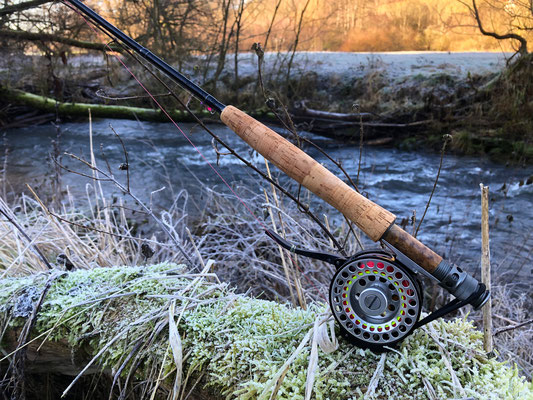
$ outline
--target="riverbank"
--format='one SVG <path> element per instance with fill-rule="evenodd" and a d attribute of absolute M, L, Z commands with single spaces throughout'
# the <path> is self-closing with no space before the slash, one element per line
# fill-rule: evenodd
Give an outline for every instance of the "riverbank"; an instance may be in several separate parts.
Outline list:
<path fill-rule="evenodd" d="M 532 123 L 526 117 L 530 106 L 526 94 L 517 93 L 519 88 L 514 79 L 518 74 L 505 70 L 505 53 L 434 53 L 409 52 L 399 53 L 297 53 L 288 76 L 289 54 L 266 53 L 263 65 L 264 95 L 258 82 L 257 55 L 249 53 L 241 54 L 236 72 L 233 56 L 229 56 L 225 68 L 217 81 L 213 81 L 212 68 L 208 60 L 201 58 L 191 59 L 182 65 L 182 71 L 193 80 L 218 96 L 223 103 L 236 105 L 270 123 L 281 123 L 273 117 L 272 110 L 283 116 L 282 104 L 288 108 L 298 130 L 310 131 L 343 142 L 359 142 L 362 128 L 366 143 L 385 144 L 407 149 L 439 151 L 442 146 L 442 135 L 450 134 L 453 138 L 449 151 L 470 155 L 485 155 L 500 161 L 524 164 L 533 162 Z M 64 102 L 92 103 L 102 106 L 142 107 L 153 120 L 152 102 L 121 66 L 96 56 L 75 56 L 64 62 L 26 56 L 15 72 L 11 67 L 13 61 L 6 56 L 0 70 L 0 77 L 5 87 L 17 87 Z M 4 125 L 22 124 L 25 118 L 31 123 L 55 119 L 55 113 L 43 108 L 40 116 L 35 113 L 35 105 L 18 100 L 11 103 L 3 98 L 2 121 Z M 152 76 L 142 71 L 136 71 L 142 81 L 152 90 L 164 107 L 179 108 L 175 100 L 171 99 Z M 38 69 L 54 72 L 45 85 L 33 79 Z M 206 110 L 193 101 L 190 106 L 202 116 Z M 143 111 L 136 114 L 126 110 L 120 114 L 143 119 Z M 178 90 L 184 103 L 190 98 Z M 184 113 L 177 121 L 190 120 Z M 364 118 L 352 118 L 355 112 L 362 114 Z M 274 102 L 265 103 L 265 98 L 275 98 Z M 508 112 L 511 104 L 515 112 Z"/>

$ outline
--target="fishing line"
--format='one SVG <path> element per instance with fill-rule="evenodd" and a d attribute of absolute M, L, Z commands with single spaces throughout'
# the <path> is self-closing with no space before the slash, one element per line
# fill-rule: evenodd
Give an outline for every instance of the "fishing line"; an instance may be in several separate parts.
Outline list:
<path fill-rule="evenodd" d="M 260 225 L 265 231 L 269 231 L 266 225 L 260 220 L 246 203 L 235 191 L 226 180 L 212 164 L 208 160 L 204 155 L 173 119 L 163 106 L 157 101 L 155 97 L 145 86 L 115 52 L 110 47 L 108 42 L 104 45 L 135 80 L 147 94 L 151 99 L 172 123 L 195 150 L 205 162 L 222 181 L 225 185 L 244 207 L 248 212 Z M 81 12 L 74 7 L 68 4 L 68 0 L 64 0 L 64 4 L 78 14 L 95 34 L 101 40 L 101 35 L 89 21 L 85 17 Z M 321 296 L 326 300 L 323 293 L 300 268 L 296 261 L 289 252 L 288 256 L 301 274 L 308 282 L 308 283 L 317 288 Z M 100 30 L 112 39 L 115 40 L 108 32 L 99 28 Z M 210 106 L 207 110 L 211 111 Z"/>

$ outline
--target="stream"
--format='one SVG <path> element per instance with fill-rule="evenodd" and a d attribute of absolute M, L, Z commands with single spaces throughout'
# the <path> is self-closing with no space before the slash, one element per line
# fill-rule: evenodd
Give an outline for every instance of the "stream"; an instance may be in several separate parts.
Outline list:
<path fill-rule="evenodd" d="M 532 277 L 533 243 L 533 183 L 526 183 L 533 178 L 533 166 L 521 167 L 509 167 L 481 158 L 446 155 L 438 184 L 418 238 L 445 257 L 464 266 L 478 277 L 481 251 L 481 232 L 480 182 L 490 187 L 490 233 L 493 274 L 500 282 L 528 282 Z M 186 188 L 191 199 L 199 198 L 202 184 L 220 191 L 229 192 L 223 183 L 184 137 L 172 124 L 142 122 L 123 120 L 97 120 L 92 123 L 94 151 L 100 167 L 106 168 L 102 153 L 121 181 L 125 182 L 126 172 L 116 169 L 125 159 L 120 142 L 112 132 L 110 124 L 123 140 L 129 156 L 131 190 L 145 201 L 152 201 L 155 208 L 169 207 L 174 193 Z M 418 220 L 421 217 L 433 187 L 438 170 L 441 155 L 421 152 L 408 152 L 390 148 L 366 147 L 363 153 L 359 187 L 369 198 L 397 215 L 397 222 L 411 218 L 414 209 Z M 50 157 L 58 132 L 52 124 L 11 130 L 5 134 L 0 155 L 6 163 L 7 190 L 19 194 L 27 183 L 42 191 L 48 190 L 53 169 Z M 227 182 L 242 184 L 258 195 L 266 183 L 238 160 L 230 156 L 221 156 L 217 169 Z M 64 123 L 60 127 L 60 149 L 90 159 L 89 123 Z M 342 165 L 355 179 L 359 160 L 359 146 L 336 143 L 319 137 L 310 136 L 333 157 L 342 161 Z M 240 153 L 264 170 L 264 161 L 233 133 L 223 125 L 210 125 L 211 129 Z M 216 165 L 217 159 L 209 135 L 193 124 L 179 124 L 207 160 Z M 66 172 L 61 179 L 62 185 L 81 201 L 86 195 L 88 179 Z M 331 162 L 315 149 L 307 148 L 308 153 L 336 173 L 340 173 Z M 63 163 L 72 169 L 87 172 L 78 162 L 63 156 Z M 120 196 L 120 191 L 108 184 L 103 186 L 107 192 Z M 330 220 L 335 221 L 334 211 L 329 207 Z M 408 223 L 405 229 L 411 232 L 413 227 Z M 285 185 L 289 182 L 280 177 Z"/>

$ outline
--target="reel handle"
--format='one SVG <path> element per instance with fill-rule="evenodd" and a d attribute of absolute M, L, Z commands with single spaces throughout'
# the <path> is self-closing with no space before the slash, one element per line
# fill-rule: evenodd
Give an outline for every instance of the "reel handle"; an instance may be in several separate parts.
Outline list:
<path fill-rule="evenodd" d="M 260 122 L 233 106 L 227 106 L 221 111 L 220 119 L 226 125 L 248 144 L 289 176 L 331 205 L 353 222 L 374 241 L 385 240 L 435 277 L 443 287 L 461 300 L 465 300 L 478 290 L 479 282 L 456 266 L 451 264 L 394 223 L 396 216 L 357 192 L 319 163 L 300 149 Z M 476 307 L 480 307 L 488 297 L 488 292 L 483 296 L 478 296 L 478 300 L 470 302 Z"/>

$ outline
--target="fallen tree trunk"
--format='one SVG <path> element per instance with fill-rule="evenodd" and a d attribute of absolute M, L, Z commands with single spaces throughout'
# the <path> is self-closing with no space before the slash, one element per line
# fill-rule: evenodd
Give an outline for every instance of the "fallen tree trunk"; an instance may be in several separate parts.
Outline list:
<path fill-rule="evenodd" d="M 4 88 L 0 90 L 0 95 L 4 102 L 11 102 L 33 108 L 48 113 L 58 113 L 59 115 L 75 117 L 76 116 L 87 117 L 89 109 L 93 117 L 102 118 L 127 119 L 137 119 L 145 121 L 159 121 L 168 122 L 167 116 L 159 110 L 146 108 L 114 105 L 60 102 L 54 99 L 14 89 L 9 90 Z M 166 109 L 174 121 L 181 122 L 187 122 L 194 120 L 186 111 Z M 200 116 L 210 116 L 212 115 L 207 110 L 196 113 Z"/>
<path fill-rule="evenodd" d="M 482 334 L 461 318 L 453 322 L 437 321 L 417 331 L 391 353 L 380 355 L 358 349 L 342 339 L 337 350 L 323 338 L 328 325 L 319 325 L 326 307 L 316 304 L 306 311 L 233 293 L 212 274 L 190 274 L 181 266 L 163 264 L 146 267 L 101 268 L 71 272 L 53 281 L 38 315 L 26 362 L 27 370 L 85 375 L 99 370 L 121 380 L 121 392 L 144 385 L 147 398 L 155 390 L 164 398 L 170 393 L 187 393 L 191 387 L 201 391 L 206 384 L 214 398 L 268 399 L 273 398 L 286 399 L 304 398 L 306 391 L 316 399 L 381 398 L 392 396 L 396 399 L 425 399 L 430 386 L 438 398 L 465 397 L 527 399 L 532 395 L 530 385 L 510 367 L 485 356 L 480 338 Z M 48 276 L 41 274 L 34 276 L 0 280 L 0 332 L 6 332 L 0 343 L 0 369 L 5 371 L 17 346 L 16 333 L 32 313 L 33 303 L 43 289 Z M 318 350 L 318 361 L 310 361 L 311 350 L 317 344 L 328 352 Z M 66 393 L 76 384 L 78 376 L 70 386 L 60 388 Z"/>

